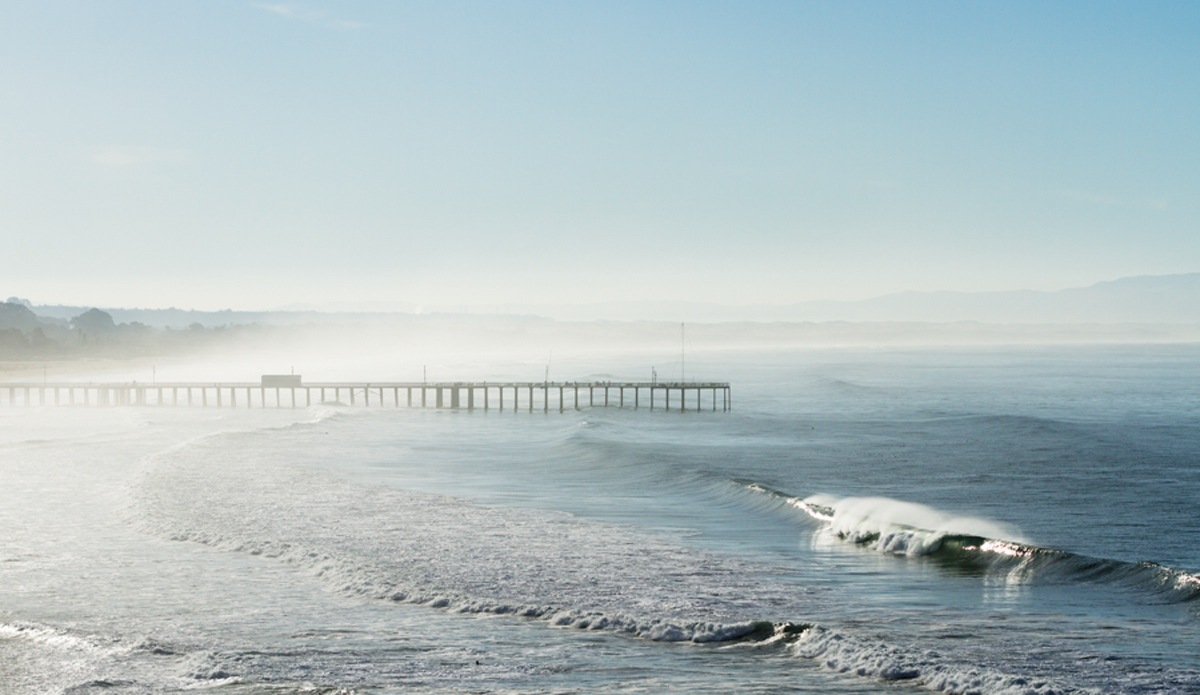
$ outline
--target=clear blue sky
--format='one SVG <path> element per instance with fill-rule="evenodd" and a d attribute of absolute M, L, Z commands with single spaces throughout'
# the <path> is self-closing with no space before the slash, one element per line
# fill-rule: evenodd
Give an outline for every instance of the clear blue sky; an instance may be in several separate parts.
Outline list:
<path fill-rule="evenodd" d="M 745 303 L 860 298 L 903 290 L 1059 289 L 1123 276 L 1200 271 L 1200 2 L 406 2 L 300 3 L 183 1 L 7 3 L 0 29 L 0 291 L 42 303 L 254 309 L 299 302 L 364 301 L 476 304 L 654 299 Z"/>

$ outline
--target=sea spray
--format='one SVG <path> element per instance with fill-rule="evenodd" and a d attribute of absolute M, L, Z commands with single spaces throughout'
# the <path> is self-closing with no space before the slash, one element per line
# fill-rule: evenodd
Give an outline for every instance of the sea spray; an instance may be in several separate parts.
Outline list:
<path fill-rule="evenodd" d="M 839 537 L 855 543 L 868 543 L 877 549 L 898 555 L 924 555 L 937 550 L 945 536 L 971 536 L 990 539 L 1020 540 L 1020 533 L 1015 529 L 996 522 L 974 517 L 950 515 L 921 504 L 879 497 L 850 497 L 832 501 L 825 497 L 806 499 L 807 504 L 832 509 L 832 518 L 829 522 L 829 531 Z"/>

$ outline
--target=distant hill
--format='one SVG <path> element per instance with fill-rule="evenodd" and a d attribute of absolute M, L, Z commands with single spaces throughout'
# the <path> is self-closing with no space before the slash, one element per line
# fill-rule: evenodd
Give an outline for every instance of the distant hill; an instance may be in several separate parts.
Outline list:
<path fill-rule="evenodd" d="M 814 301 L 783 305 L 730 306 L 695 302 L 619 302 L 569 306 L 537 305 L 508 306 L 507 310 L 548 316 L 562 320 L 669 320 L 703 322 L 749 321 L 953 322 L 964 321 L 1010 324 L 1077 323 L 1200 323 L 1200 272 L 1174 275 L 1131 277 L 1052 292 L 1026 290 L 997 292 L 909 292 L 885 295 L 861 301 Z"/>
<path fill-rule="evenodd" d="M 232 310 L 206 311 L 177 309 L 103 308 L 116 324 L 141 324 L 149 327 L 182 329 L 191 327 L 195 324 L 207 328 L 256 324 L 262 326 L 287 326 L 311 324 L 339 324 L 352 323 L 363 324 L 404 322 L 419 319 L 425 325 L 451 321 L 467 312 L 461 307 L 454 307 L 459 313 L 437 312 L 420 314 L 394 311 L 327 311 L 305 310 L 239 311 Z M 67 305 L 38 305 L 33 308 L 38 317 L 45 321 L 63 321 L 77 317 L 89 311 L 91 307 Z M 471 314 L 475 321 L 507 321 L 523 319 L 542 321 L 549 320 L 542 317 L 505 314 L 496 316 Z"/>
<path fill-rule="evenodd" d="M 1200 344 L 1200 273 L 1135 277 L 1053 292 L 907 292 L 855 302 L 824 302 L 733 307 L 699 303 L 644 302 L 553 306 L 425 307 L 423 312 L 386 310 L 377 305 L 343 305 L 339 311 L 308 309 L 210 312 L 176 309 L 99 309 L 83 306 L 34 306 L 19 297 L 0 304 L 0 360 L 108 358 L 212 353 L 255 346 L 320 345 L 339 351 L 390 346 L 466 355 L 482 350 L 524 355 L 566 354 L 574 350 L 642 350 L 650 346 L 676 346 L 683 337 L 679 323 L 686 322 L 688 344 L 709 349 L 740 349 L 744 347 L 1097 344 Z"/>
<path fill-rule="evenodd" d="M 994 323 L 1200 323 L 1200 272 L 1161 276 L 1139 276 L 1097 283 L 1088 287 L 1066 289 L 1054 292 L 1022 291 L 972 293 L 954 292 L 910 292 L 883 296 L 858 302 L 810 302 L 788 306 L 783 313 L 791 320 L 908 321 L 938 322 L 973 321 Z"/>
<path fill-rule="evenodd" d="M 1200 272 L 1174 275 L 1131 277 L 1051 292 L 1025 290 L 997 292 L 905 292 L 859 301 L 816 301 L 782 305 L 731 306 L 697 302 L 617 302 L 576 305 L 508 305 L 424 307 L 426 313 L 450 315 L 537 316 L 569 321 L 616 320 L 715 322 L 755 321 L 760 322 L 952 322 L 971 321 L 1002 324 L 1155 323 L 1200 324 Z M 342 305 L 271 311 L 198 311 L 178 309 L 137 309 L 103 308 L 118 323 L 141 323 L 149 326 L 184 328 L 196 323 L 206 327 L 247 324 L 274 325 L 345 322 L 386 322 L 414 314 L 409 311 L 381 311 L 382 304 Z M 90 306 L 32 306 L 39 317 L 63 320 L 79 316 Z"/>
<path fill-rule="evenodd" d="M 104 312 L 110 315 L 115 323 L 138 323 L 156 327 L 185 328 L 195 323 L 208 327 L 231 325 L 279 323 L 293 323 L 283 319 L 287 314 L 297 318 L 311 312 L 264 312 L 224 310 L 216 312 L 188 310 L 172 308 L 162 309 L 118 308 L 100 307 Z M 64 305 L 34 305 L 33 310 L 39 317 L 57 319 L 72 319 L 94 308 L 90 306 Z"/>

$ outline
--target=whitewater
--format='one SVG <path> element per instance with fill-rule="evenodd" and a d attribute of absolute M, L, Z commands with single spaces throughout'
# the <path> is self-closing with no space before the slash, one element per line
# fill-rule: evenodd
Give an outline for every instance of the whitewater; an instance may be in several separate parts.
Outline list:
<path fill-rule="evenodd" d="M 351 407 L 333 402 L 300 409 L 229 410 L 158 407 L 5 409 L 0 412 L 0 693 L 520 693 L 717 691 L 827 693 L 1200 693 L 1200 345 L 741 351 L 688 355 L 688 373 L 733 382 L 733 412 L 669 412 L 597 407 L 546 413 Z M 655 355 L 560 357 L 554 367 L 580 379 L 642 378 Z M 495 378 L 529 378 L 539 363 L 483 364 Z"/>

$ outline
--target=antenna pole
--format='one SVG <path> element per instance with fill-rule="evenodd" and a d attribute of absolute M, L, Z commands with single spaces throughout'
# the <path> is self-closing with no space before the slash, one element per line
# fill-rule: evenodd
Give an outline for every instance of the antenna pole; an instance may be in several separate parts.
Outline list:
<path fill-rule="evenodd" d="M 686 381 L 686 372 L 685 349 L 685 324 L 681 321 L 681 382 Z"/>

